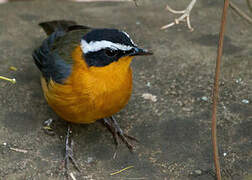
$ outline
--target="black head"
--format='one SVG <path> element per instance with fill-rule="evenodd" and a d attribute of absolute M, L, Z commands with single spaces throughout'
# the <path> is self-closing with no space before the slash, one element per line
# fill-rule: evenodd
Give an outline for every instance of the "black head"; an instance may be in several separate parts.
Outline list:
<path fill-rule="evenodd" d="M 147 50 L 139 48 L 137 46 L 132 40 L 126 32 L 120 31 L 116 29 L 94 29 L 83 37 L 81 41 L 81 47 L 84 54 L 84 56 L 85 60 L 89 67 L 90 66 L 95 66 L 100 67 L 105 66 L 115 61 L 118 61 L 121 57 L 125 56 L 148 55 L 152 54 L 153 53 L 147 51 Z"/>

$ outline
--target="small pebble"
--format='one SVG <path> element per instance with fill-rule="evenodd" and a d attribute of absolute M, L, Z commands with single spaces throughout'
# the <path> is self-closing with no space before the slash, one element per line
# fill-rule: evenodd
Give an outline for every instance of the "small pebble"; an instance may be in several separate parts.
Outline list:
<path fill-rule="evenodd" d="M 242 103 L 247 104 L 249 104 L 249 100 L 245 99 L 244 100 L 243 98 Z"/>
<path fill-rule="evenodd" d="M 5 146 L 8 144 L 5 142 L 2 144 Z"/>
<path fill-rule="evenodd" d="M 238 79 L 236 79 L 235 82 L 237 83 L 241 83 L 242 81 L 242 79 L 240 78 Z"/>
<path fill-rule="evenodd" d="M 223 154 L 224 158 L 227 154 L 225 151 Z"/>
<path fill-rule="evenodd" d="M 44 126 L 50 126 L 53 121 L 53 119 L 51 118 L 47 119 L 49 120 L 44 121 Z"/>
<path fill-rule="evenodd" d="M 147 82 L 146 86 L 149 87 L 151 86 L 150 82 Z"/>
<path fill-rule="evenodd" d="M 176 102 L 180 105 L 178 106 L 183 106 L 183 105 L 182 101 L 180 101 Z"/>
<path fill-rule="evenodd" d="M 206 101 L 209 99 L 205 96 L 203 96 L 202 98 L 201 96 L 201 100 Z"/>
<path fill-rule="evenodd" d="M 189 108 L 183 107 L 182 110 L 186 112 L 190 112 L 192 110 Z"/>
<path fill-rule="evenodd" d="M 13 66 L 10 66 L 9 69 L 13 71 L 17 71 L 17 68 Z"/>
<path fill-rule="evenodd" d="M 200 175 L 202 174 L 202 171 L 200 170 L 195 170 L 195 172 L 194 170 L 195 174 Z"/>
<path fill-rule="evenodd" d="M 143 95 L 142 93 L 142 97 L 147 100 L 152 100 L 150 101 L 156 102 L 157 101 L 157 97 L 156 96 L 149 93 L 144 93 Z"/>
<path fill-rule="evenodd" d="M 176 95 L 177 94 L 176 91 L 171 91 L 170 94 L 172 95 Z"/>
<path fill-rule="evenodd" d="M 88 157 L 87 159 L 87 163 L 91 163 L 93 160 L 93 158 L 92 157 Z"/>
<path fill-rule="evenodd" d="M 9 1 L 7 0 L 0 0 L 0 4 L 7 3 Z"/>

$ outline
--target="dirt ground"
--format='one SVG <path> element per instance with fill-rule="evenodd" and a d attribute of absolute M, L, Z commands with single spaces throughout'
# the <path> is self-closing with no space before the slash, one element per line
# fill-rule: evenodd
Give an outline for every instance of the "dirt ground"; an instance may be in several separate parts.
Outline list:
<path fill-rule="evenodd" d="M 74 153 L 81 170 L 81 174 L 71 165 L 70 170 L 77 179 L 122 179 L 173 180 L 182 179 L 211 180 L 215 179 L 214 172 L 211 138 L 211 91 L 213 82 L 219 27 L 223 1 L 213 0 L 198 1 L 191 15 L 191 23 L 195 30 L 191 33 L 183 23 L 165 30 L 159 28 L 177 17 L 165 10 L 167 0 L 138 0 L 138 8 L 131 2 L 109 3 L 79 3 L 50 0 L 43 0 L 0 4 L 0 75 L 17 78 L 15 84 L 0 80 L 0 180 L 56 180 L 65 178 L 59 169 L 64 155 L 64 141 L 66 126 L 48 106 L 43 96 L 39 80 L 40 74 L 33 62 L 31 55 L 34 48 L 38 47 L 46 35 L 37 25 L 41 21 L 60 19 L 74 20 L 82 24 L 94 27 L 112 27 L 127 31 L 138 45 L 142 47 L 152 49 L 155 54 L 149 57 L 136 57 L 132 64 L 134 75 L 134 90 L 130 101 L 126 108 L 116 115 L 122 128 L 128 133 L 138 138 L 142 143 L 134 143 L 135 150 L 132 155 L 123 143 L 119 145 L 118 156 L 113 160 L 115 148 L 111 134 L 98 122 L 90 125 L 73 125 L 73 137 L 75 144 Z M 242 180 L 252 180 L 252 47 L 251 26 L 229 9 L 225 39 L 222 66 L 220 92 L 220 102 L 218 108 L 218 140 L 223 179 Z M 55 135 L 48 135 L 43 129 L 43 122 L 51 117 L 55 120 L 53 128 Z M 170 0 L 168 4 L 176 9 L 184 9 L 190 0 Z M 249 13 L 244 0 L 233 0 L 240 8 Z M 149 93 L 157 97 L 157 102 L 142 98 L 143 93 Z M 134 167 L 111 177 L 110 173 L 117 171 L 128 166 Z M 15 66 L 18 71 L 10 71 L 9 66 Z M 20 152 L 16 149 L 27 150 Z"/>

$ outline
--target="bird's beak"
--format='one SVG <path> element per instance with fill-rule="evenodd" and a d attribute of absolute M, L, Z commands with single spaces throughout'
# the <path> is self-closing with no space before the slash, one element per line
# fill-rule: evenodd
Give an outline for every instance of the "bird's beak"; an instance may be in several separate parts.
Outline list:
<path fill-rule="evenodd" d="M 136 47 L 133 49 L 132 48 L 132 52 L 128 55 L 131 56 L 138 56 L 151 55 L 154 53 L 150 51 L 148 51 L 148 50 Z"/>

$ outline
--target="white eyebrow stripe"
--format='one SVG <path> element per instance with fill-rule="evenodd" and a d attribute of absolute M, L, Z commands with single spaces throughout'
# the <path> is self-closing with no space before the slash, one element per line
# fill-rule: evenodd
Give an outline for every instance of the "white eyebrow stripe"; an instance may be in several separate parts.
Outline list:
<path fill-rule="evenodd" d="M 110 49 L 126 51 L 130 50 L 134 47 L 112 42 L 104 40 L 98 41 L 90 41 L 88 44 L 83 38 L 81 41 L 81 48 L 84 53 L 95 52 L 96 52 L 102 49 L 110 48 Z"/>
<path fill-rule="evenodd" d="M 137 46 L 130 37 L 129 34 L 124 31 L 122 31 L 130 40 L 133 45 Z"/>

